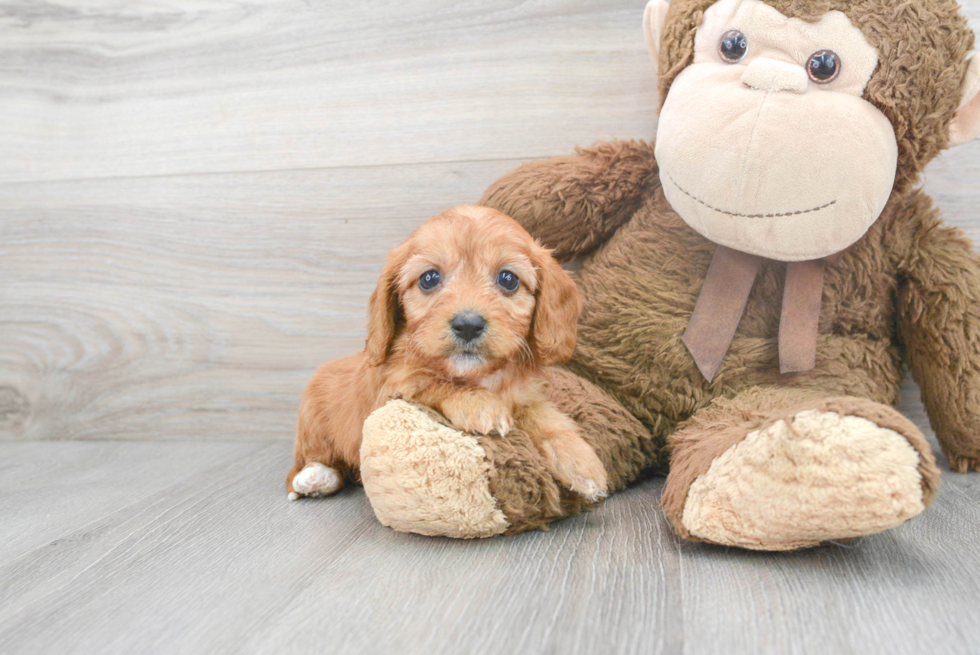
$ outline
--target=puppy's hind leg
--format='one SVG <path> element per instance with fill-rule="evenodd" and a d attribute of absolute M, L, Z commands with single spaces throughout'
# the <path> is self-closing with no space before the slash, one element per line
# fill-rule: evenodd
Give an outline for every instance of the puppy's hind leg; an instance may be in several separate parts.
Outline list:
<path fill-rule="evenodd" d="M 295 465 L 286 478 L 289 498 L 329 496 L 343 488 L 345 480 L 358 480 L 361 434 L 364 421 L 374 408 L 380 385 L 378 367 L 369 366 L 366 351 L 324 364 L 318 368 L 306 389 L 299 410 L 298 430 L 295 445 Z"/>
<path fill-rule="evenodd" d="M 289 500 L 296 500 L 302 497 L 319 497 L 332 495 L 343 488 L 345 479 L 352 468 L 350 458 L 345 456 L 343 445 L 332 436 L 338 432 L 336 423 L 329 420 L 329 408 L 308 393 L 300 407 L 298 431 L 294 449 L 295 464 L 287 476 L 287 491 Z"/>
<path fill-rule="evenodd" d="M 295 467 L 291 470 L 287 479 L 288 498 L 295 501 L 301 497 L 316 497 L 332 495 L 344 487 L 344 481 L 342 472 L 316 461 L 305 464 L 302 468 Z"/>

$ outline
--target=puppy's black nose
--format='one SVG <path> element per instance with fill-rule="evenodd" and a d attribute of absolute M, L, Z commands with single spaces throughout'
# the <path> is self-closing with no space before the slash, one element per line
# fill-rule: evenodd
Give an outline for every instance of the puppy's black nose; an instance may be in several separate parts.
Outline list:
<path fill-rule="evenodd" d="M 484 332 L 486 325 L 486 321 L 483 316 L 475 312 L 469 311 L 457 314 L 450 322 L 453 333 L 462 340 L 468 342 L 477 338 Z"/>

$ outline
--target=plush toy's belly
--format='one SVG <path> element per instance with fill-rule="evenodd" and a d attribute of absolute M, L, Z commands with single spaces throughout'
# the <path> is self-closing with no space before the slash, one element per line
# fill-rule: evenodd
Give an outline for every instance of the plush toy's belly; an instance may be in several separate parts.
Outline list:
<path fill-rule="evenodd" d="M 825 282 L 815 370 L 802 374 L 780 375 L 777 342 L 785 265 L 769 261 L 758 276 L 739 328 L 713 384 L 705 382 L 681 339 L 692 313 L 715 246 L 686 226 L 659 194 L 614 235 L 612 239 L 584 263 L 576 278 L 587 304 L 579 324 L 578 347 L 570 368 L 608 390 L 651 428 L 668 429 L 719 395 L 732 395 L 745 388 L 768 384 L 816 388 L 830 395 L 856 395 L 887 403 L 895 403 L 900 382 L 900 354 L 894 343 L 894 272 L 873 265 L 882 260 L 863 242 L 853 247 L 837 267 L 828 268 Z"/>

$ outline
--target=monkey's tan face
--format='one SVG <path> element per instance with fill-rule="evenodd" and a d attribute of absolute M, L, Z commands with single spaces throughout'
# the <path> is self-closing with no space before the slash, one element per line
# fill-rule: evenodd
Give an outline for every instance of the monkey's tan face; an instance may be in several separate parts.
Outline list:
<path fill-rule="evenodd" d="M 878 64 L 878 52 L 842 12 L 829 12 L 816 24 L 785 16 L 760 0 L 721 0 L 708 10 L 696 35 L 694 62 L 674 80 L 661 112 L 656 151 L 664 192 L 673 207 L 691 227 L 713 241 L 741 251 L 785 261 L 816 259 L 838 253 L 858 240 L 880 216 L 894 185 L 898 153 L 894 130 L 887 118 L 862 96 Z"/>

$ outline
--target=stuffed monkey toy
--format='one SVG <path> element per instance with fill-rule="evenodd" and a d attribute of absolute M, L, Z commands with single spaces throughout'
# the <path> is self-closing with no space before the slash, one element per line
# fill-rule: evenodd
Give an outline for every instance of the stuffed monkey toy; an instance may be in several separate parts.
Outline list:
<path fill-rule="evenodd" d="M 954 471 L 980 470 L 980 259 L 960 232 L 944 224 L 929 197 L 916 187 L 923 169 L 942 149 L 971 141 L 980 131 L 980 57 L 968 59 L 975 38 L 953 0 L 657 0 L 647 6 L 644 31 L 660 76 L 661 113 L 656 144 L 618 141 L 580 150 L 574 155 L 529 163 L 492 184 L 480 202 L 512 216 L 561 260 L 582 260 L 575 277 L 585 299 L 575 354 L 563 367 L 552 369 L 550 397 L 581 426 L 607 470 L 611 491 L 621 490 L 650 469 L 668 472 L 661 506 L 679 535 L 688 539 L 759 550 L 790 550 L 870 534 L 899 525 L 925 511 L 938 490 L 939 472 L 923 434 L 895 409 L 904 365 L 910 366 L 943 449 Z M 590 503 L 557 484 L 525 436 L 463 434 L 430 411 L 396 400 L 376 411 L 365 424 L 360 476 L 379 520 L 399 530 L 462 537 L 517 533 L 588 508 Z"/>

